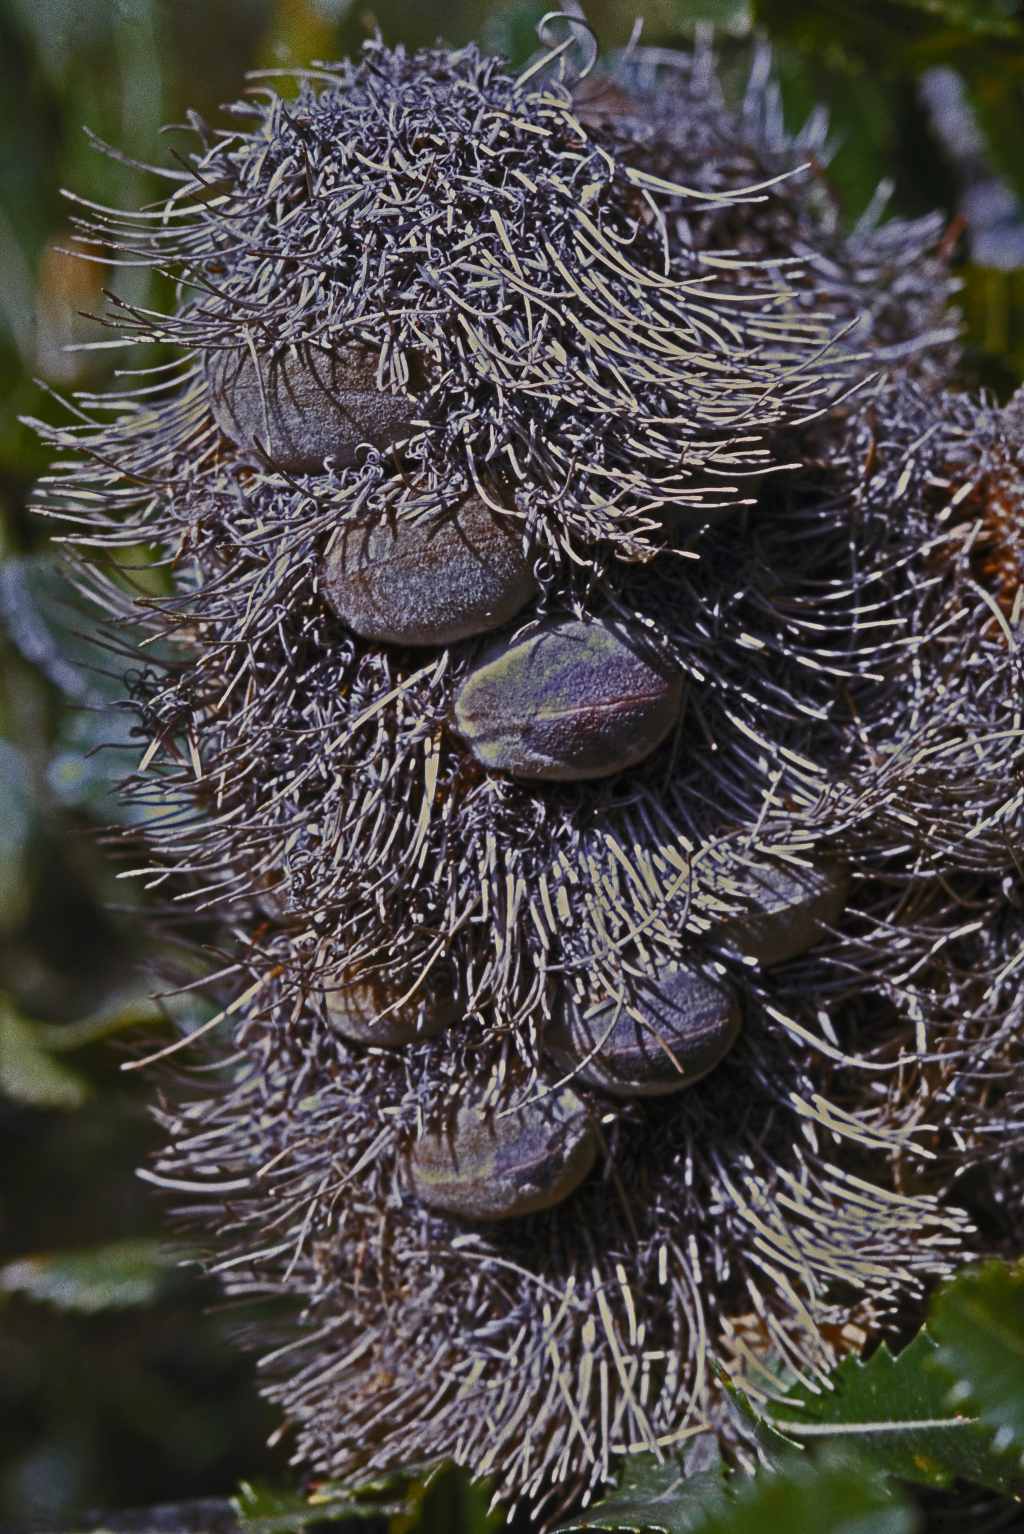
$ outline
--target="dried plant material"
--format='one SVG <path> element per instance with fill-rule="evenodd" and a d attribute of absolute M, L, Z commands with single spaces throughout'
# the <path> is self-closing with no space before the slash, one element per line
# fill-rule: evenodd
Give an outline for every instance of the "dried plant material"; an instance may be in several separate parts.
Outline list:
<path fill-rule="evenodd" d="M 532 563 L 524 549 L 522 524 L 496 513 L 474 494 L 452 508 L 418 520 L 382 524 L 370 519 L 347 521 L 329 546 L 322 573 L 324 595 L 334 611 L 357 635 L 383 643 L 414 645 L 446 645 L 498 628 L 512 619 L 537 592 Z"/>
<path fill-rule="evenodd" d="M 741 1025 L 740 1008 L 730 988 L 673 964 L 655 975 L 624 990 L 620 995 L 587 1003 L 569 994 L 562 1010 L 545 1031 L 544 1047 L 556 1065 L 576 1081 L 614 1095 L 628 1097 L 659 1096 L 686 1088 L 714 1069 L 736 1041 Z"/>
<path fill-rule="evenodd" d="M 1024 393 L 1018 391 L 1001 415 L 984 454 L 977 454 L 966 482 L 958 475 L 957 491 L 961 494 L 960 515 L 981 517 L 981 531 L 976 543 L 975 564 L 981 581 L 996 597 L 1004 613 L 1011 615 L 1024 575 Z"/>
<path fill-rule="evenodd" d="M 117 304 L 109 320 L 130 337 L 174 342 L 185 360 L 136 378 L 123 395 L 76 399 L 71 424 L 40 429 L 60 455 L 37 500 L 75 530 L 76 581 L 107 613 L 108 666 L 123 667 L 140 750 L 125 852 L 170 915 L 215 922 L 224 966 L 207 983 L 219 1009 L 200 1036 L 160 1051 L 164 1071 L 218 1037 L 223 1051 L 171 1082 L 159 1112 L 170 1143 L 147 1176 L 173 1194 L 182 1219 L 211 1230 L 209 1261 L 232 1296 L 281 1295 L 295 1310 L 273 1341 L 253 1322 L 268 1394 L 297 1425 L 297 1456 L 332 1478 L 454 1455 L 543 1522 L 604 1484 L 635 1447 L 668 1456 L 693 1432 L 740 1433 L 708 1362 L 725 1358 L 737 1386 L 766 1400 L 781 1378 L 818 1379 L 860 1332 L 900 1325 L 972 1243 L 971 1187 L 986 1187 L 985 1219 L 1020 1237 L 1024 784 L 1021 595 L 988 569 L 972 486 L 1009 452 L 1010 416 L 945 388 L 953 337 L 939 219 L 878 223 L 884 199 L 844 238 L 809 161 L 826 153 L 824 119 L 787 138 L 763 51 L 739 113 L 725 107 L 709 55 L 635 53 L 612 89 L 588 80 L 577 99 L 550 62 L 519 82 L 473 48 L 408 55 L 370 43 L 360 63 L 317 68 L 290 101 L 261 84 L 158 210 L 90 213 L 91 239 L 177 276 L 180 307 L 168 317 Z M 516 527 L 537 587 L 499 637 L 454 639 L 419 647 L 368 636 L 331 607 L 328 570 L 345 529 L 388 529 L 385 551 L 470 497 Z M 637 998 L 669 973 L 699 975 L 743 1014 L 737 1041 L 689 1091 L 627 1096 L 554 1077 L 546 1051 L 568 998 Z M 342 356 L 355 343 L 377 362 L 355 393 L 415 416 L 306 470 L 285 470 L 252 424 L 221 430 L 206 381 L 218 357 Z M 722 929 L 769 919 L 746 875 L 759 868 L 843 870 L 825 914 L 783 904 L 783 926 L 835 918 L 785 964 L 730 949 Z M 506 1145 L 527 1186 L 548 1165 L 559 1200 L 517 1216 L 515 1179 L 457 1178 L 458 1113 L 487 1106 L 476 1130 Z M 514 1138 L 516 1117 L 548 1114 L 567 1089 L 585 1109 L 595 1160 L 546 1161 Z M 346 1036 L 337 1009 L 347 991 L 351 1032 L 411 1016 L 416 1037 L 381 1047 Z M 441 1034 L 423 1026 L 447 965 L 459 1012 Z M 493 679 L 481 733 L 467 745 L 467 697 Z M 435 1154 L 433 1194 L 406 1169 Z M 723 1046 L 735 1013 L 720 1000 L 713 1032 Z M 477 1214 L 489 1183 L 506 1214 Z M 552 645 L 555 665 L 514 668 Z M 131 586 L 140 549 L 151 584 Z"/>

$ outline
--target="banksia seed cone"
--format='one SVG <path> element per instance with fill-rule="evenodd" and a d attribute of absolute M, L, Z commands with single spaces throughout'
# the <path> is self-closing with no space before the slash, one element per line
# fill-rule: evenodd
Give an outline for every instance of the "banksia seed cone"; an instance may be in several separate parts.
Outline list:
<path fill-rule="evenodd" d="M 220 1233 L 212 1263 L 231 1293 L 298 1296 L 303 1312 L 265 1361 L 269 1393 L 299 1426 L 298 1456 L 329 1476 L 449 1455 L 494 1478 L 499 1499 L 553 1511 L 594 1490 L 633 1448 L 669 1455 L 701 1430 L 740 1433 L 707 1367 L 716 1355 L 754 1396 L 782 1369 L 819 1374 L 851 1339 L 887 1324 L 956 1261 L 971 1225 L 949 1190 L 968 1162 L 1004 1185 L 1019 1157 L 1017 1072 L 1021 778 L 1018 563 L 1005 525 L 1020 484 L 1018 417 L 940 390 L 950 339 L 934 221 L 834 232 L 800 157 L 825 131 L 784 139 L 761 54 L 741 119 L 722 105 L 708 57 L 639 55 L 618 84 L 513 77 L 474 49 L 406 55 L 374 43 L 361 62 L 312 73 L 297 98 L 239 105 L 158 215 L 100 214 L 91 237 L 180 274 L 180 308 L 168 318 L 118 306 L 119 327 L 183 347 L 184 362 L 50 438 L 76 456 L 47 483 L 43 503 L 82 524 L 82 579 L 120 627 L 147 640 L 126 684 L 147 748 L 124 793 L 144 808 L 151 881 L 221 922 L 232 1039 L 213 1087 L 162 1112 L 173 1144 L 150 1179 L 200 1200 L 185 1216 Z M 132 602 L 101 552 L 143 546 L 174 576 L 173 594 Z"/>

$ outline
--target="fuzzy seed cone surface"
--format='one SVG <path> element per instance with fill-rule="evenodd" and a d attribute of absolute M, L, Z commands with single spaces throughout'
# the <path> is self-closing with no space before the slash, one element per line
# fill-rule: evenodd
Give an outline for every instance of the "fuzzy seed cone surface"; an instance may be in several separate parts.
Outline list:
<path fill-rule="evenodd" d="M 844 236 L 819 167 L 828 159 L 823 118 L 788 139 L 763 52 L 740 111 L 724 105 L 710 56 L 635 52 L 615 80 L 561 78 L 553 61 L 518 79 L 473 48 L 408 55 L 373 43 L 359 62 L 314 71 L 293 99 L 262 86 L 204 141 L 162 210 L 91 214 L 84 236 L 177 277 L 174 314 L 116 306 L 108 321 L 129 336 L 172 343 L 180 359 L 43 433 L 61 453 L 39 505 L 77 527 L 77 582 L 102 608 L 138 727 L 140 766 L 123 788 L 145 820 L 128 852 L 167 906 L 213 928 L 224 965 L 208 982 L 222 1012 L 190 1077 L 174 1053 L 161 1110 L 170 1145 L 151 1172 L 185 1221 L 213 1232 L 210 1261 L 232 1296 L 283 1298 L 289 1320 L 259 1334 L 267 1392 L 297 1426 L 297 1459 L 334 1478 L 451 1455 L 543 1519 L 596 1494 L 633 1449 L 674 1456 L 706 1430 L 746 1452 L 713 1361 L 755 1399 L 911 1316 L 924 1290 L 972 1250 L 1012 1237 L 1022 1147 L 1018 978 L 1024 960 L 1021 612 L 1024 411 L 949 392 L 953 342 L 939 219 L 878 224 L 882 202 Z M 132 563 L 166 573 L 161 598 L 131 588 Z"/>

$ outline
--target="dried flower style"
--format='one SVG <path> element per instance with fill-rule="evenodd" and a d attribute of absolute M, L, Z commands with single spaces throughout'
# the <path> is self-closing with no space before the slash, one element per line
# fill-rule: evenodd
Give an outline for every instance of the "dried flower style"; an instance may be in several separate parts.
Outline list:
<path fill-rule="evenodd" d="M 709 1359 L 762 1398 L 787 1371 L 814 1379 L 857 1337 L 887 1324 L 962 1252 L 971 1221 L 950 1190 L 972 1163 L 1005 1188 L 1019 1157 L 1019 855 L 1024 788 L 1019 651 L 1019 417 L 940 389 L 952 338 L 935 220 L 838 233 L 822 195 L 823 121 L 787 140 L 761 52 L 741 117 L 725 108 L 707 55 L 633 54 L 617 80 L 567 84 L 542 66 L 517 80 L 475 50 L 392 53 L 376 42 L 361 62 L 312 72 L 293 101 L 262 88 L 233 131 L 214 132 L 162 210 L 93 216 L 90 238 L 176 274 L 180 307 L 169 317 L 118 305 L 110 321 L 132 336 L 174 342 L 187 356 L 123 397 L 83 403 L 40 504 L 79 525 L 80 583 L 107 611 L 145 751 L 124 793 L 144 810 L 148 883 L 221 924 L 225 969 L 211 979 L 234 1029 L 204 1095 L 160 1110 L 172 1142 L 150 1180 L 192 1198 L 182 1217 L 219 1232 L 211 1262 L 231 1294 L 297 1296 L 303 1311 L 264 1360 L 269 1393 L 299 1426 L 298 1456 L 336 1477 L 450 1454 L 544 1516 L 594 1492 L 632 1449 L 668 1455 L 712 1427 L 745 1452 Z M 167 597 L 135 599 L 104 561 L 140 547 L 175 580 Z"/>

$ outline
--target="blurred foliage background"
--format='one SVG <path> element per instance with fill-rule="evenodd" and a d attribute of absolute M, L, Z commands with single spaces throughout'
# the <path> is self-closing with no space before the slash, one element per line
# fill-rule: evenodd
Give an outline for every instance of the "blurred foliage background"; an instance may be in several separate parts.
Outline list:
<path fill-rule="evenodd" d="M 169 1246 L 161 1212 L 133 1171 L 156 1141 L 139 1078 L 120 1073 L 114 1037 L 143 1019 L 171 1031 L 203 1020 L 178 1003 L 172 1014 L 146 999 L 161 955 L 145 934 L 134 884 L 119 882 L 96 833 L 120 814 L 109 790 L 133 752 L 112 704 L 117 682 L 85 666 L 87 622 L 55 574 L 54 533 L 25 512 L 29 488 L 46 463 L 22 414 L 57 418 L 60 393 L 101 390 L 128 357 L 112 336 L 103 350 L 74 350 L 102 333 L 84 314 L 102 312 L 105 286 L 138 303 L 162 301 L 148 272 L 85 264 L 62 251 L 74 236 L 62 186 L 91 201 L 137 206 L 159 195 L 154 178 L 95 153 L 83 126 L 138 159 L 169 164 L 189 147 L 181 132 L 158 133 L 192 107 L 209 119 L 242 89 L 244 71 L 353 53 L 377 22 L 390 43 L 477 40 L 521 63 L 535 50 L 539 0 L 368 0 L 278 0 L 0 0 L 0 1524 L 80 1517 L 86 1510 L 230 1493 L 239 1479 L 283 1475 L 288 1441 L 266 1447 L 275 1423 L 256 1395 L 251 1364 L 221 1334 L 215 1295 Z M 772 38 L 787 117 L 795 128 L 820 100 L 830 111 L 836 148 L 827 171 L 838 218 L 853 223 L 883 180 L 892 183 L 892 208 L 913 215 L 938 205 L 948 211 L 966 326 L 961 381 L 1008 397 L 1024 375 L 1024 21 L 1018 0 L 594 0 L 585 7 L 606 51 L 624 46 L 637 14 L 644 16 L 643 44 L 685 46 L 697 24 L 714 25 L 727 88 L 740 95 L 756 29 Z"/>

